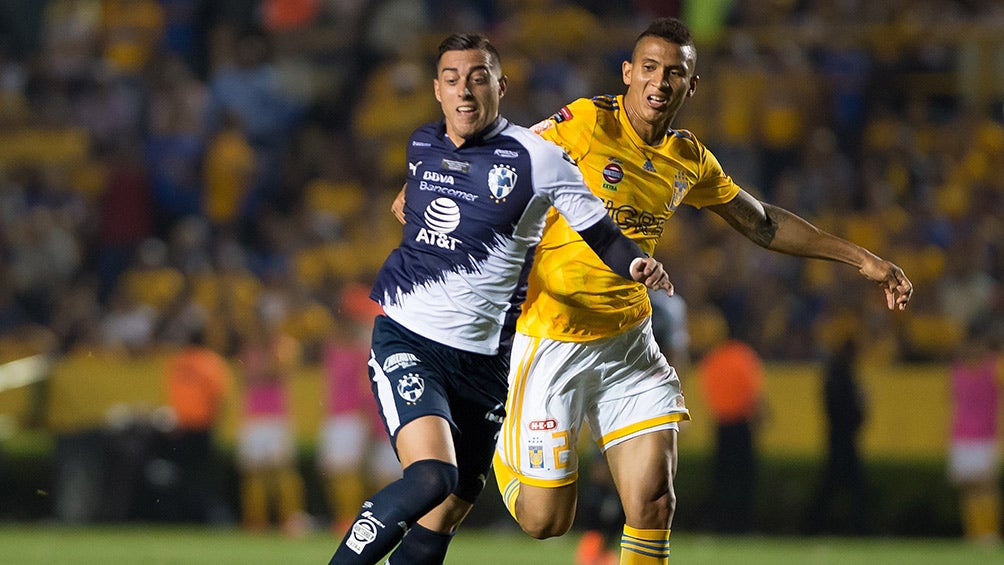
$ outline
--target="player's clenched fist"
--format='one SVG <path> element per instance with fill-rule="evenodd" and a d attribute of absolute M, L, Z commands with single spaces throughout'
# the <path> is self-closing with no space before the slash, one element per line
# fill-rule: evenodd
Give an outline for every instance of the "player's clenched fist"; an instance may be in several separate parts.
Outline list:
<path fill-rule="evenodd" d="M 674 288 L 661 262 L 651 257 L 646 258 L 638 258 L 633 261 L 630 269 L 633 280 L 644 283 L 646 287 L 653 289 L 663 289 L 671 296 L 674 292 Z"/>

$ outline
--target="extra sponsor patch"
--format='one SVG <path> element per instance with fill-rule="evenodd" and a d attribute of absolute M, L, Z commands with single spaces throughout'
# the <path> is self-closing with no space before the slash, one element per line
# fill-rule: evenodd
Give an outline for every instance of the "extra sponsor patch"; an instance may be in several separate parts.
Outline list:
<path fill-rule="evenodd" d="M 615 163 L 609 163 L 603 170 L 603 178 L 607 183 L 616 184 L 620 182 L 624 177 L 624 173 L 622 167 Z"/>

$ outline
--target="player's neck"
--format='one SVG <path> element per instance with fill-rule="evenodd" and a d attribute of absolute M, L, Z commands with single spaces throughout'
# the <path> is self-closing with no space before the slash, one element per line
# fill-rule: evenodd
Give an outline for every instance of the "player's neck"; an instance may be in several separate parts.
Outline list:
<path fill-rule="evenodd" d="M 651 123 L 628 111 L 628 120 L 638 137 L 648 146 L 657 147 L 663 143 L 668 135 L 670 122 L 662 123 Z"/>
<path fill-rule="evenodd" d="M 662 145 L 668 135 L 669 127 L 664 127 L 660 128 L 648 123 L 643 123 L 644 128 L 640 128 L 632 121 L 632 126 L 637 134 L 646 145 L 653 147 L 658 147 Z"/>

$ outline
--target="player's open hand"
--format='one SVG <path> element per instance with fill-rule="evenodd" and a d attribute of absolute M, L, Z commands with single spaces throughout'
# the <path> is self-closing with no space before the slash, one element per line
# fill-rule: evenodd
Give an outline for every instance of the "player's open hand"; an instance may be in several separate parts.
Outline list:
<path fill-rule="evenodd" d="M 891 262 L 875 257 L 869 257 L 858 271 L 870 280 L 878 283 L 883 289 L 886 295 L 887 305 L 890 310 L 904 310 L 912 297 L 913 286 L 901 268 Z"/>
<path fill-rule="evenodd" d="M 405 186 L 404 184 L 392 203 L 391 210 L 394 215 L 402 225 L 406 223 L 405 220 L 404 210 L 405 204 Z"/>
<path fill-rule="evenodd" d="M 651 257 L 635 259 L 631 264 L 631 273 L 633 280 L 643 283 L 647 287 L 651 289 L 662 289 L 666 291 L 668 295 L 672 296 L 674 292 L 674 288 L 661 262 Z"/>

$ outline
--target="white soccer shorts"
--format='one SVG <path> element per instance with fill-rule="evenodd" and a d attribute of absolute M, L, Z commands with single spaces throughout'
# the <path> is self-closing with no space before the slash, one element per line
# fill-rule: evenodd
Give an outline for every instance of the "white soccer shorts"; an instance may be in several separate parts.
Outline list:
<path fill-rule="evenodd" d="M 325 421 L 320 431 L 318 439 L 318 461 L 321 469 L 328 472 L 350 472 L 362 467 L 364 463 L 366 450 L 369 446 L 368 441 L 369 434 L 366 417 L 362 414 L 356 413 L 330 415 Z"/>
<path fill-rule="evenodd" d="M 524 484 L 556 488 L 577 480 L 578 464 L 576 447 L 583 420 L 587 421 L 594 441 L 601 450 L 646 433 L 667 429 L 677 429 L 679 421 L 689 419 L 678 375 L 665 359 L 653 337 L 650 319 L 613 337 L 585 342 L 565 342 L 517 334 L 514 338 L 505 421 L 497 445 L 498 455 L 520 478 Z"/>
<path fill-rule="evenodd" d="M 1000 476 L 1000 455 L 996 440 L 953 440 L 948 450 L 948 477 L 955 485 L 970 482 L 993 482 Z"/>
<path fill-rule="evenodd" d="M 254 419 L 242 425 L 237 438 L 237 460 L 241 469 L 252 470 L 275 467 L 288 464 L 294 460 L 295 455 L 292 429 L 284 418 L 274 417 Z"/>

